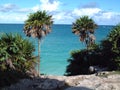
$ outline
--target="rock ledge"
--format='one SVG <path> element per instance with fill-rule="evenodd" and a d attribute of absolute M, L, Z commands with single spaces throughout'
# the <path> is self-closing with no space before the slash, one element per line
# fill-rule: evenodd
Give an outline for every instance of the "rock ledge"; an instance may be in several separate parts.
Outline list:
<path fill-rule="evenodd" d="M 40 77 L 32 78 L 34 79 L 25 79 L 21 80 L 17 83 L 8 87 L 7 87 L 2 90 L 120 90 L 120 75 L 118 74 L 110 75 L 106 76 L 102 75 L 104 76 L 97 76 L 93 74 L 94 75 L 87 75 L 71 76 L 54 76 L 50 75 L 48 76 L 44 75 Z"/>

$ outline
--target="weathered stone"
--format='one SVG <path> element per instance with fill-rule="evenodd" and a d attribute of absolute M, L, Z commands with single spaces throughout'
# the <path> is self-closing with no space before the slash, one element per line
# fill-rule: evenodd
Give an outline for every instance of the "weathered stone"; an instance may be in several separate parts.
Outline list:
<path fill-rule="evenodd" d="M 45 76 L 45 75 L 43 76 L 31 79 L 25 79 L 18 81 L 20 82 L 15 84 L 5 88 L 2 90 L 120 90 L 120 75 L 108 75 L 107 77 L 95 76 L 94 74 L 92 75 L 87 75 L 71 76 Z M 62 88 L 65 87 L 64 89 Z"/>
<path fill-rule="evenodd" d="M 89 67 L 89 72 L 91 73 L 95 73 L 95 68 L 92 66 Z"/>

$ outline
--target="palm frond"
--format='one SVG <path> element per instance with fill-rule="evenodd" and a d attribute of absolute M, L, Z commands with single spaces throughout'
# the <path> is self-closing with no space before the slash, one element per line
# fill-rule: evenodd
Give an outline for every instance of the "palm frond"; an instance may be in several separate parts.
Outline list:
<path fill-rule="evenodd" d="M 96 28 L 97 28 L 97 24 L 90 18 L 87 16 L 83 16 L 79 18 L 72 24 L 72 31 L 75 35 L 79 35 L 80 37 L 80 41 L 85 42 L 85 44 L 89 44 L 92 43 L 90 40 L 94 41 L 95 40 L 95 36 L 94 38 L 92 37 L 93 38 L 89 37 L 89 35 L 93 35 Z"/>

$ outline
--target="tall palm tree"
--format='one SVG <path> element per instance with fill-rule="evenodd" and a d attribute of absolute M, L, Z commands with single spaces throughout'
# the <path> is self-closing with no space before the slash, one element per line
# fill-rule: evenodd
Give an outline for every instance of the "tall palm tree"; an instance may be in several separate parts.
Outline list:
<path fill-rule="evenodd" d="M 32 37 L 30 36 L 37 38 L 38 40 L 38 59 L 39 57 L 38 64 L 38 72 L 40 75 L 40 42 L 42 38 L 43 37 L 50 33 L 51 31 L 51 26 L 53 23 L 52 16 L 47 14 L 47 12 L 45 11 L 38 11 L 34 13 L 31 13 L 28 17 L 28 18 L 25 22 L 24 28 L 24 32 L 27 36 Z"/>
<path fill-rule="evenodd" d="M 96 29 L 97 25 L 98 24 L 94 24 L 96 23 L 92 20 L 94 19 L 92 19 L 87 16 L 83 16 L 81 17 L 74 22 L 72 28 L 72 32 L 77 35 L 79 35 L 80 39 L 80 41 L 85 42 L 85 43 L 87 47 L 87 50 L 95 41 L 94 30 Z"/>

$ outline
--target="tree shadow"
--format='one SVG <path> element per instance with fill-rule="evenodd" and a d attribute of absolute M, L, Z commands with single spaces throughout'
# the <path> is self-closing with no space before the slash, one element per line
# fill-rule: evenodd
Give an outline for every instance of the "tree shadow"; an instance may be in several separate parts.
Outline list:
<path fill-rule="evenodd" d="M 1 90 L 1 88 L 9 86 L 12 84 L 13 84 L 17 83 L 20 79 L 29 78 L 30 78 L 28 75 L 22 72 L 15 70 L 11 70 L 1 71 L 0 69 L 0 90 Z"/>
<path fill-rule="evenodd" d="M 47 78 L 35 77 L 33 78 L 25 79 L 21 79 L 19 82 L 15 83 L 10 86 L 2 88 L 4 90 L 63 90 L 67 87 L 64 81 L 60 81 L 56 79 L 52 79 L 45 77 Z"/>
<path fill-rule="evenodd" d="M 65 81 L 56 79 L 52 79 L 51 77 L 47 76 L 40 76 L 42 77 L 27 78 L 21 79 L 17 82 L 13 84 L 10 85 L 10 86 L 2 88 L 4 90 L 93 90 L 86 87 L 75 87 L 68 85 Z"/>

